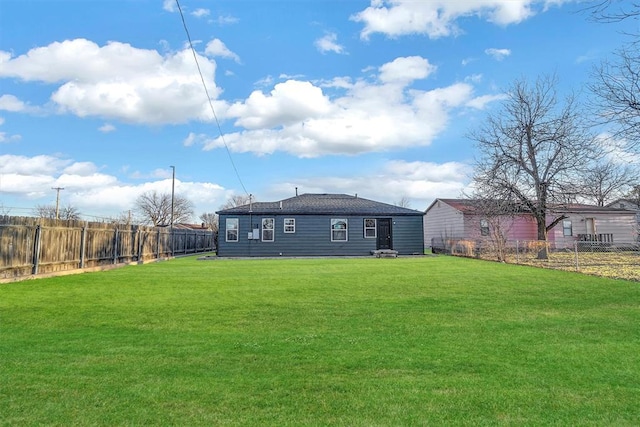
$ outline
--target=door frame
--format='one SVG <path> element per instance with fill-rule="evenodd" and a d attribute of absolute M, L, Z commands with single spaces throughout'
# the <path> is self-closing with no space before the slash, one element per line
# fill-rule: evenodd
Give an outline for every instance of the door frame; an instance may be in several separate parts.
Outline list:
<path fill-rule="evenodd" d="M 376 231 L 377 235 L 376 242 L 376 250 L 386 249 L 393 250 L 393 231 L 392 226 L 393 222 L 391 218 L 377 218 Z M 386 238 L 383 238 L 381 233 L 382 229 L 382 224 L 388 224 L 388 234 Z M 386 242 L 384 241 L 388 242 L 388 247 L 382 248 L 381 242 Z"/>

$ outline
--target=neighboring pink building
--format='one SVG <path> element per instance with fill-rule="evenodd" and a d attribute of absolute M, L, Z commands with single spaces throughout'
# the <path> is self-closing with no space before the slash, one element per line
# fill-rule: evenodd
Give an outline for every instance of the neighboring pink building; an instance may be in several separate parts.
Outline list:
<path fill-rule="evenodd" d="M 485 218 L 478 212 L 475 201 L 470 199 L 436 199 L 426 210 L 424 218 L 425 246 L 430 247 L 436 242 L 441 242 L 448 239 L 490 240 L 494 227 L 499 227 L 508 241 L 537 240 L 537 225 L 531 214 L 523 214 L 516 216 Z M 548 241 L 556 248 L 564 248 L 573 247 L 576 241 L 593 241 L 624 245 L 638 243 L 638 230 L 634 211 L 623 209 L 575 204 L 558 208 L 547 213 L 547 225 L 563 214 L 566 218 L 558 222 L 548 233 Z"/>

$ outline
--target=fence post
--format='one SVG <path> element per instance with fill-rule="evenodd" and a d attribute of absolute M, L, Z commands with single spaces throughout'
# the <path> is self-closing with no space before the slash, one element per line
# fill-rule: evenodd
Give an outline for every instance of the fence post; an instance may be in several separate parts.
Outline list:
<path fill-rule="evenodd" d="M 38 274 L 38 270 L 40 257 L 41 243 L 41 226 L 37 225 L 36 227 L 34 240 L 33 253 L 32 262 L 33 260 L 32 274 L 34 275 Z"/>
<path fill-rule="evenodd" d="M 136 231 L 137 241 L 138 243 L 137 248 L 138 246 L 137 253 L 137 261 L 140 262 L 143 255 L 142 252 L 142 234 L 139 228 L 137 228 Z"/>
<path fill-rule="evenodd" d="M 159 259 L 160 257 L 160 238 L 161 236 L 160 229 L 158 229 L 157 234 L 156 254 L 156 258 Z"/>
<path fill-rule="evenodd" d="M 578 241 L 575 241 L 574 244 L 575 262 L 575 266 L 577 273 L 579 270 L 579 266 L 578 247 Z"/>
<path fill-rule="evenodd" d="M 86 237 L 87 229 L 86 225 L 82 227 L 81 237 L 80 258 L 80 266 L 79 266 L 81 269 L 85 267 L 86 245 Z"/>
<path fill-rule="evenodd" d="M 113 263 L 117 265 L 118 255 L 117 249 L 118 245 L 119 231 L 116 227 L 114 234 L 113 247 Z"/>

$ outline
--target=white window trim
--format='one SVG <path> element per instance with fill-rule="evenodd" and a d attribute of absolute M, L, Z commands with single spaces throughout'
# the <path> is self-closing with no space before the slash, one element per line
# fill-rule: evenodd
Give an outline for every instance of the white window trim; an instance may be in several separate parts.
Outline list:
<path fill-rule="evenodd" d="M 486 219 L 481 219 L 480 222 L 480 232 L 481 236 L 485 237 L 490 235 L 490 228 L 489 221 Z"/>
<path fill-rule="evenodd" d="M 296 232 L 296 223 L 295 218 L 284 218 L 283 226 L 284 230 L 283 231 L 288 234 L 290 233 L 292 234 Z M 292 221 L 292 224 L 287 224 L 287 221 Z M 288 230 L 288 227 L 292 227 L 292 230 Z"/>
<path fill-rule="evenodd" d="M 572 222 L 570 219 L 566 219 L 562 221 L 563 231 L 563 236 L 568 237 L 573 236 L 573 231 Z M 567 234 L 567 229 L 569 232 L 569 234 Z M 568 222 L 568 226 L 566 225 Z"/>
<path fill-rule="evenodd" d="M 364 238 L 377 238 L 377 219 L 373 218 L 365 218 L 363 222 L 364 230 Z M 373 227 L 367 227 L 367 221 L 373 221 Z M 372 228 L 373 232 L 373 236 L 368 236 L 367 234 L 367 230 L 371 230 Z"/>
<path fill-rule="evenodd" d="M 275 239 L 275 219 L 273 218 L 262 218 L 261 223 L 261 240 L 264 242 L 273 242 Z M 264 239 L 265 231 L 271 231 L 272 235 L 271 239 Z M 265 221 L 270 219 L 271 223 L 271 228 L 265 228 Z"/>
<path fill-rule="evenodd" d="M 228 242 L 238 242 L 239 240 L 239 236 L 240 232 L 239 227 L 239 218 L 227 218 L 225 224 L 225 241 Z M 235 235 L 236 239 L 229 239 L 229 234 L 230 228 L 229 226 L 231 222 L 235 222 L 235 228 L 231 228 L 231 230 L 235 230 L 236 234 Z"/>
<path fill-rule="evenodd" d="M 344 242 L 348 241 L 348 220 L 345 218 L 332 218 L 331 221 L 331 226 L 330 230 L 331 234 L 331 241 L 334 242 Z M 334 225 L 340 222 L 344 222 L 345 226 L 344 231 L 345 235 L 345 239 L 334 239 L 334 231 L 338 231 L 342 231 L 342 229 L 336 229 L 334 230 Z"/>

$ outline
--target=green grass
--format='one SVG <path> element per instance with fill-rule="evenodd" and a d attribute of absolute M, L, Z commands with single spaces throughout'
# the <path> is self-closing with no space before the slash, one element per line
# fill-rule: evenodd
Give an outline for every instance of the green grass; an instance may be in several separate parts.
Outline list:
<path fill-rule="evenodd" d="M 340 425 L 357 426 L 420 425 L 593 425 L 638 426 L 640 421 L 640 289 L 638 283 L 452 257 L 384 259 L 302 259 L 198 261 L 190 258 L 100 272 L 0 285 L 0 425 Z"/>

